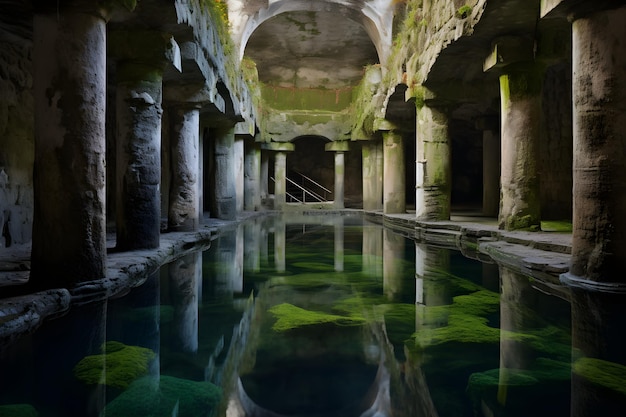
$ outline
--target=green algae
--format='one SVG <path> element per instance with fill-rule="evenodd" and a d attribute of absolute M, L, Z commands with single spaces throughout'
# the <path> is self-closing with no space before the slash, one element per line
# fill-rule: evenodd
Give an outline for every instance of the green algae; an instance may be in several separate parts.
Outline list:
<path fill-rule="evenodd" d="M 173 416 L 182 417 L 208 417 L 220 400 L 222 394 L 220 388 L 211 383 L 194 381 L 162 375 L 157 382 L 156 378 L 144 377 L 132 383 L 123 393 L 108 404 L 101 415 L 108 417 L 169 417 Z"/>
<path fill-rule="evenodd" d="M 486 290 L 480 290 L 472 293 L 454 297 L 451 305 L 424 307 L 431 314 L 440 317 L 447 317 L 447 325 L 433 328 L 422 328 L 413 334 L 416 348 L 425 348 L 452 342 L 465 343 L 498 343 L 500 339 L 500 329 L 488 326 L 489 319 L 483 316 L 498 312 L 499 306 L 499 294 Z"/>
<path fill-rule="evenodd" d="M 619 364 L 595 358 L 584 357 L 575 361 L 573 365 L 573 372 L 578 375 L 586 379 L 596 385 L 604 387 L 626 396 L 626 366 Z"/>
<path fill-rule="evenodd" d="M 470 5 L 464 5 L 460 7 L 456 11 L 455 15 L 457 18 L 464 19 L 468 17 L 471 13 L 473 9 Z"/>
<path fill-rule="evenodd" d="M 148 372 L 148 365 L 156 356 L 152 350 L 137 346 L 129 346 L 116 341 L 108 341 L 102 347 L 102 354 L 86 356 L 74 367 L 74 374 L 79 380 L 88 385 L 101 384 L 122 389 L 126 389 L 135 379 L 144 375 Z"/>
<path fill-rule="evenodd" d="M 28 404 L 11 404 L 7 405 L 0 405 L 0 417 L 37 417 L 40 415 L 37 411 L 32 405 Z"/>
<path fill-rule="evenodd" d="M 302 327 L 323 324 L 332 324 L 340 326 L 357 326 L 365 323 L 364 317 L 350 317 L 303 309 L 288 303 L 283 303 L 272 307 L 268 311 L 278 319 L 271 328 L 275 331 L 282 332 Z"/>
<path fill-rule="evenodd" d="M 571 233 L 573 229 L 571 221 L 551 221 L 541 220 L 541 230 L 548 232 L 556 232 Z"/>

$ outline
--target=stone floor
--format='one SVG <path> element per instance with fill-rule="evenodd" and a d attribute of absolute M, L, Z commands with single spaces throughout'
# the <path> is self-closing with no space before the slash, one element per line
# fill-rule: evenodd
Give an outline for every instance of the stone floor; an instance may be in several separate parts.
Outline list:
<path fill-rule="evenodd" d="M 54 289 L 21 295 L 15 289 L 27 285 L 30 266 L 30 245 L 17 245 L 0 249 L 0 349 L 12 340 L 37 328 L 44 320 L 65 314 L 70 307 L 105 299 L 125 292 L 141 284 L 149 272 L 185 253 L 209 247 L 211 240 L 215 239 L 224 228 L 268 212 L 245 212 L 235 221 L 228 221 L 206 218 L 197 232 L 179 233 L 162 233 L 160 247 L 156 249 L 121 252 L 115 252 L 115 234 L 108 235 L 107 277 L 103 280 L 86 282 L 73 289 Z M 433 222 L 417 222 L 413 210 L 403 214 L 385 215 L 381 212 L 365 212 L 367 218 L 420 241 L 463 249 L 471 247 L 473 252 L 502 264 L 538 278 L 537 284 L 549 291 L 559 291 L 559 274 L 568 271 L 571 248 L 571 233 L 564 233 L 545 231 L 531 232 L 509 232 L 498 230 L 495 219 L 482 217 L 471 213 L 454 213 L 449 221 Z"/>

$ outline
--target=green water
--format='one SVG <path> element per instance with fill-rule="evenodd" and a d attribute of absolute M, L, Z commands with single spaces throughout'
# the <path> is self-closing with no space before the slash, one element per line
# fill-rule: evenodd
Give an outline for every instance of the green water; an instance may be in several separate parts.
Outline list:
<path fill-rule="evenodd" d="M 83 308 L 50 323 L 3 355 L 0 365 L 0 416 L 119 416 L 252 417 L 275 416 L 376 417 L 570 416 L 570 402 L 593 387 L 593 395 L 609 392 L 616 404 L 624 404 L 619 363 L 599 364 L 590 358 L 577 362 L 580 375 L 589 383 L 583 386 L 573 381 L 571 364 L 578 351 L 572 348 L 570 301 L 534 289 L 534 278 L 464 257 L 457 251 L 424 245 L 362 220 L 359 216 L 301 216 L 297 218 L 257 218 L 225 232 L 203 253 L 189 254 L 168 265 L 124 297 Z"/>

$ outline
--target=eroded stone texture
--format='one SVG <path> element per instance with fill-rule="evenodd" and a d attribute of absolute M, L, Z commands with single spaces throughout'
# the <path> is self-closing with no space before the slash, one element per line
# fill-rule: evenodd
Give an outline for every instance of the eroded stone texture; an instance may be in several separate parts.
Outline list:
<path fill-rule="evenodd" d="M 594 281 L 609 282 L 626 282 L 623 274 L 617 272 L 626 269 L 626 164 L 626 88 L 626 71 L 626 49 L 624 45 L 626 41 L 626 6 L 615 10 L 599 12 L 578 19 L 573 22 L 574 177 L 574 195 L 573 240 L 571 274 Z"/>
<path fill-rule="evenodd" d="M 383 167 L 384 172 L 383 179 L 384 183 L 383 188 L 383 210 L 385 214 L 400 213 L 404 213 L 406 209 L 405 170 L 405 160 L 403 139 L 400 133 L 393 131 L 385 131 L 383 134 L 383 154 L 384 158 Z"/>
<path fill-rule="evenodd" d="M 535 68 L 521 64 L 515 69 L 507 69 L 507 74 L 500 75 L 501 97 L 501 197 L 499 217 L 499 227 L 508 230 L 540 227 L 540 206 L 538 168 L 538 146 L 540 131 L 541 109 L 541 73 Z"/>
<path fill-rule="evenodd" d="M 450 217 L 451 175 L 449 135 L 448 128 L 448 118 L 444 112 L 433 107 L 425 106 L 418 109 L 416 133 L 416 216 L 418 220 L 446 220 Z"/>
<path fill-rule="evenodd" d="M 212 130 L 213 135 L 214 157 L 214 170 L 212 174 L 212 178 L 214 197 L 211 208 L 212 216 L 224 220 L 232 220 L 236 218 L 236 179 L 234 163 L 234 149 L 235 137 L 233 128 L 221 128 Z"/>
<path fill-rule="evenodd" d="M 372 140 L 367 142 L 362 145 L 362 157 L 363 207 L 364 210 L 382 210 L 382 194 L 383 156 L 382 143 L 380 140 L 376 141 Z"/>
<path fill-rule="evenodd" d="M 105 21 L 94 13 L 63 9 L 61 18 L 56 14 L 34 14 L 34 87 L 35 109 L 34 209 L 31 280 L 38 285 L 71 285 L 84 280 L 104 277 L 106 257 L 105 214 L 105 72 L 106 64 Z"/>
<path fill-rule="evenodd" d="M 169 197 L 168 222 L 168 229 L 175 231 L 185 231 L 196 230 L 199 224 L 199 205 L 198 201 L 199 187 L 198 181 L 199 177 L 199 152 L 198 148 L 199 140 L 199 109 L 195 107 L 179 107 L 169 113 L 172 126 L 170 138 L 171 142 L 171 179 Z"/>

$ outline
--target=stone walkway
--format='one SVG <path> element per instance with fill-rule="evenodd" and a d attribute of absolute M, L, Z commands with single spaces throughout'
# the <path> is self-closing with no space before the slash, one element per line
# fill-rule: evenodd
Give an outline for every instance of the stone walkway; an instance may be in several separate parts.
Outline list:
<path fill-rule="evenodd" d="M 251 218 L 264 215 L 270 212 L 246 212 L 233 222 L 206 218 L 197 232 L 177 233 L 162 233 L 159 249 L 122 252 L 114 252 L 115 235 L 108 235 L 107 277 L 103 280 L 88 281 L 73 289 L 52 289 L 24 295 L 11 295 L 15 289 L 28 283 L 30 264 L 30 245 L 16 245 L 0 250 L 0 349 L 10 341 L 34 330 L 46 319 L 64 315 L 70 307 L 105 299 L 141 285 L 150 272 L 155 271 L 162 265 L 188 252 L 206 249 L 219 234 L 220 230 Z M 558 275 L 568 270 L 571 248 L 571 234 L 554 232 L 507 232 L 498 230 L 495 220 L 481 217 L 453 215 L 450 221 L 432 222 L 416 222 L 414 211 L 404 214 L 384 215 L 380 212 L 365 212 L 368 219 L 382 224 L 419 241 L 463 250 L 469 247 L 499 263 L 540 278 L 541 285 L 558 290 L 559 284 Z"/>

